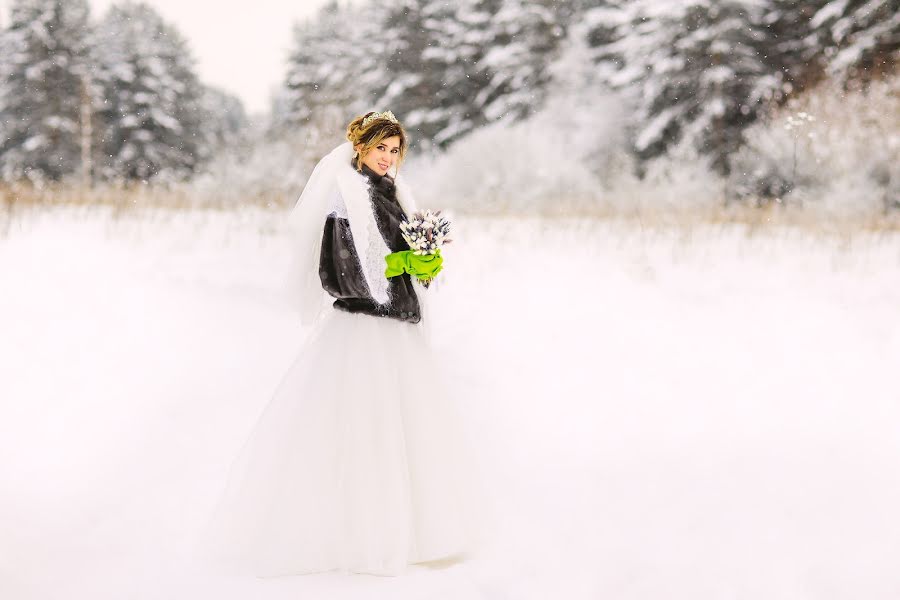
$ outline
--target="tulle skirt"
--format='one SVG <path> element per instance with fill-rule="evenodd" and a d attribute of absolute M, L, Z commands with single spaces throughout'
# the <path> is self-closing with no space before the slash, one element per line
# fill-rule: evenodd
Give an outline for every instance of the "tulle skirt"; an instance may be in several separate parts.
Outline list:
<path fill-rule="evenodd" d="M 470 441 L 439 357 L 432 351 L 427 327 L 391 319 L 332 310 L 316 326 L 275 391 L 233 463 L 225 489 L 203 535 L 202 549 L 219 566 L 261 577 L 335 571 L 398 576 L 411 564 L 449 558 L 451 562 L 469 559 L 481 539 L 483 491 Z"/>

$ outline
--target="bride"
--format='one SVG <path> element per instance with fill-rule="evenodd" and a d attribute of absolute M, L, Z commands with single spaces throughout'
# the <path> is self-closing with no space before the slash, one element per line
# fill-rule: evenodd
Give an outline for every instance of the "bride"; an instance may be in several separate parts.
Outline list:
<path fill-rule="evenodd" d="M 207 530 L 208 549 L 221 564 L 260 576 L 292 575 L 334 570 L 381 575 L 401 575 L 409 564 L 436 561 L 452 564 L 468 557 L 479 541 L 483 490 L 441 362 L 429 344 L 428 289 L 408 273 L 386 278 L 384 256 L 408 248 L 398 224 L 415 209 L 412 194 L 397 172 L 407 150 L 407 134 L 392 112 L 364 114 L 349 123 L 345 141 L 318 162 L 289 218 L 294 257 L 288 280 L 301 317 L 310 327 L 309 337 L 272 396 L 233 463 L 225 488 Z"/>

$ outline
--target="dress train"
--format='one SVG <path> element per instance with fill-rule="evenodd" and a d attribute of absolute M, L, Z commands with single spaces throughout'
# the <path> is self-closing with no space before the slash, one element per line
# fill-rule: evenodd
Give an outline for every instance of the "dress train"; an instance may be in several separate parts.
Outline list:
<path fill-rule="evenodd" d="M 315 327 L 275 391 L 232 466 L 227 484 L 205 533 L 206 548 L 220 565 L 259 576 L 290 575 L 334 570 L 385 575 L 401 575 L 409 564 L 455 557 L 464 558 L 478 546 L 484 497 L 475 459 L 440 361 L 428 342 L 428 328 L 392 319 L 332 310 Z"/>

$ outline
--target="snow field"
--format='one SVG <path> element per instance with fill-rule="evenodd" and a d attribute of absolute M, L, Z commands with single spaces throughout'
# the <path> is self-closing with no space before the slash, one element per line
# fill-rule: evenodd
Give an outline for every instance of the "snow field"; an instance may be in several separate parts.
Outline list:
<path fill-rule="evenodd" d="M 104 211 L 57 208 L 18 216 L 0 243 L 0 517 L 0 597 L 30 598 L 551 598 L 895 598 L 900 590 L 895 564 L 900 552 L 900 478 L 898 474 L 900 397 L 896 368 L 900 354 L 900 236 L 875 232 L 837 239 L 785 227 L 751 234 L 736 224 L 653 229 L 624 222 L 458 217 L 442 276 L 430 303 L 435 339 L 451 369 L 493 499 L 493 539 L 474 560 L 444 569 L 415 568 L 404 578 L 313 576 L 250 581 L 216 577 L 193 568 L 188 557 L 190 535 L 215 498 L 231 458 L 301 343 L 303 331 L 278 295 L 288 253 L 282 215 L 253 211 L 136 213 L 115 219 Z"/>

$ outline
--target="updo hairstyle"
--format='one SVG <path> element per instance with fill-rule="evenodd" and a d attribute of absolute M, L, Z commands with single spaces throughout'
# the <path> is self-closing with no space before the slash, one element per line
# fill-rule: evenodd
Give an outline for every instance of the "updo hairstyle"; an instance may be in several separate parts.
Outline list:
<path fill-rule="evenodd" d="M 371 120 L 364 128 L 363 121 L 375 111 L 371 111 L 355 118 L 348 126 L 346 137 L 353 145 L 362 144 L 363 148 L 356 156 L 357 172 L 362 170 L 362 160 L 368 153 L 385 139 L 394 136 L 399 136 L 400 140 L 398 159 L 396 163 L 397 173 L 404 159 L 407 148 L 407 135 L 401 125 L 385 118 L 378 118 Z"/>

